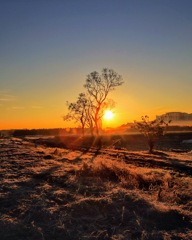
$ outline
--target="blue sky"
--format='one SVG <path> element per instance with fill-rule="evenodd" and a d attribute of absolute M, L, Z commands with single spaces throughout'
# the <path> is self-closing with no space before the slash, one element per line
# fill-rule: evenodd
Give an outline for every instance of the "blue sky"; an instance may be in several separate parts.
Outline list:
<path fill-rule="evenodd" d="M 99 71 L 104 67 L 111 67 L 123 76 L 125 83 L 111 95 L 116 102 L 116 125 L 137 119 L 143 114 L 155 115 L 167 111 L 181 111 L 192 112 L 191 104 L 192 70 L 192 1 L 188 0 L 144 0 L 120 1 L 108 0 L 87 1 L 83 0 L 73 1 L 50 0 L 46 1 L 2 0 L 0 5 L 0 107 L 3 114 L 0 124 L 9 128 L 18 128 L 22 126 L 30 128 L 37 127 L 65 127 L 61 117 L 66 111 L 65 101 L 74 101 L 79 92 L 83 92 L 83 85 L 87 74 L 95 70 Z"/>

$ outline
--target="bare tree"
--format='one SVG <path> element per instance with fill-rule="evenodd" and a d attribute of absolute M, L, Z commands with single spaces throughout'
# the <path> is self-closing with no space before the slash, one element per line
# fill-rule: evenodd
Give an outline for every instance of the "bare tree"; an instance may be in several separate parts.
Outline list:
<path fill-rule="evenodd" d="M 84 93 L 80 93 L 78 98 L 76 102 L 74 103 L 67 103 L 68 107 L 68 114 L 63 117 L 64 122 L 65 121 L 69 121 L 73 120 L 80 123 L 81 125 L 82 131 L 82 135 L 84 135 L 85 131 L 85 127 L 87 123 L 89 126 L 90 120 L 88 115 L 89 113 L 89 109 L 88 111 L 89 106 L 89 102 Z"/>
<path fill-rule="evenodd" d="M 94 135 L 94 123 L 93 119 L 94 119 L 93 117 L 94 107 L 92 102 L 89 96 L 87 96 L 87 103 L 85 108 L 85 112 L 86 116 L 85 121 L 86 127 L 89 129 L 92 136 Z"/>
<path fill-rule="evenodd" d="M 171 121 L 172 120 L 168 120 L 167 122 L 161 118 L 155 119 L 157 120 L 149 121 L 149 117 L 146 115 L 147 116 L 142 116 L 142 122 L 134 122 L 135 127 L 146 137 L 149 148 L 149 152 L 152 153 L 155 144 L 164 133 L 165 129 Z"/>
<path fill-rule="evenodd" d="M 98 135 L 102 125 L 102 119 L 105 109 L 112 109 L 115 105 L 113 100 L 107 98 L 110 91 L 114 90 L 118 86 L 122 85 L 123 81 L 121 76 L 111 69 L 104 68 L 100 75 L 97 71 L 90 73 L 87 77 L 86 82 L 84 86 L 88 93 L 80 93 L 76 102 L 72 103 L 67 103 L 68 107 L 68 113 L 63 117 L 64 121 L 69 121 L 73 120 L 80 123 L 82 128 L 82 132 L 83 136 L 85 132 L 85 127 L 89 128 L 92 136 L 95 130 L 96 134 Z"/>
<path fill-rule="evenodd" d="M 99 125 L 102 121 L 102 112 L 104 108 L 107 104 L 106 100 L 108 95 L 110 91 L 114 90 L 117 86 L 119 86 L 123 84 L 122 77 L 112 69 L 104 68 L 101 73 L 101 74 L 95 71 L 90 73 L 87 77 L 86 82 L 84 86 L 87 90 L 92 102 L 92 114 L 96 132 L 97 136 L 99 133 L 100 126 Z"/>

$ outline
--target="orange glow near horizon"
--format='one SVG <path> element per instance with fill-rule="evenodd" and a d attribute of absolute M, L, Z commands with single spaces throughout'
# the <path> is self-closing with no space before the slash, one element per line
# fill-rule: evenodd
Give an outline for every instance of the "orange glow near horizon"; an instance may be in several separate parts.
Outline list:
<path fill-rule="evenodd" d="M 19 109 L 12 111 L 5 111 L 0 122 L 0 130 L 19 129 L 31 129 L 54 128 L 72 128 L 79 127 L 78 123 L 72 121 L 68 122 L 69 121 L 63 121 L 61 113 L 63 109 L 49 109 L 38 111 L 33 111 L 27 112 L 27 118 L 25 113 L 25 109 Z M 119 127 L 124 124 L 131 123 L 135 122 L 133 120 L 140 121 L 142 116 L 148 111 L 142 111 L 140 115 L 137 111 L 123 111 L 124 109 L 119 108 L 115 108 L 115 112 L 108 110 L 104 113 L 102 120 L 102 127 L 104 128 L 113 127 L 111 128 Z M 170 112 L 170 109 L 156 110 L 155 109 L 152 111 L 150 111 L 148 115 L 150 119 L 155 119 L 156 115 L 160 115 L 166 112 Z M 184 122 L 172 122 L 171 125 L 185 125 L 192 126 L 192 121 Z"/>

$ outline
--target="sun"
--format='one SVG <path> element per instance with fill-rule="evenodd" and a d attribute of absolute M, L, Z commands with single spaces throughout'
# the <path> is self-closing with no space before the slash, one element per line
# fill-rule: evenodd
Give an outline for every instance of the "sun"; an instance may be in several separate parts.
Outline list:
<path fill-rule="evenodd" d="M 107 121 L 108 120 L 112 119 L 114 115 L 114 113 L 112 111 L 108 110 L 106 112 L 105 110 L 104 117 Z"/>

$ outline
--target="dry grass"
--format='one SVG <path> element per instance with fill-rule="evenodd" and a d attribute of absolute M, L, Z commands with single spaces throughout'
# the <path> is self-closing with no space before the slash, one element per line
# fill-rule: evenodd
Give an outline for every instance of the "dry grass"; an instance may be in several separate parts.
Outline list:
<path fill-rule="evenodd" d="M 67 240 L 106 239 L 115 240 L 140 239 L 145 240 L 192 239 L 192 196 L 191 159 L 191 153 L 185 154 L 174 154 L 167 152 L 151 155 L 141 152 L 116 151 L 112 150 L 94 151 L 83 152 L 37 146 L 17 139 L 1 141 L 0 156 L 0 178 L 1 182 L 0 189 L 0 235 L 2 240 L 16 239 L 20 240 L 29 239 L 41 240 L 63 239 Z"/>

